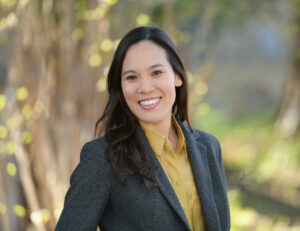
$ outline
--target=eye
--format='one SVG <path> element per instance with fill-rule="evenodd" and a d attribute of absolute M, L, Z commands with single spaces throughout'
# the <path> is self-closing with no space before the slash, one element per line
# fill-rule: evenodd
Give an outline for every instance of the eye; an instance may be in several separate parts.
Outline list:
<path fill-rule="evenodd" d="M 162 73 L 162 71 L 156 70 L 157 71 L 153 71 L 152 74 L 154 76 L 158 75 Z"/>
<path fill-rule="evenodd" d="M 137 78 L 136 76 L 132 75 L 128 76 L 127 75 L 126 80 L 133 80 Z"/>

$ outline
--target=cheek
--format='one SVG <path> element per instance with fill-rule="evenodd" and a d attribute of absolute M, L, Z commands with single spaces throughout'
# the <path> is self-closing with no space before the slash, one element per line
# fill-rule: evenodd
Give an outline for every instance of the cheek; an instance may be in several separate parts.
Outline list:
<path fill-rule="evenodd" d="M 170 79 L 167 79 L 163 82 L 160 84 L 160 89 L 161 87 L 162 91 L 166 92 L 167 96 L 172 97 L 174 96 L 172 95 L 176 95 L 175 86 L 175 85 L 173 80 L 169 78 Z"/>
<path fill-rule="evenodd" d="M 125 83 L 123 84 L 121 84 L 123 94 L 127 104 L 129 105 L 130 104 L 133 99 L 134 101 L 135 95 L 133 86 L 129 85 Z"/>

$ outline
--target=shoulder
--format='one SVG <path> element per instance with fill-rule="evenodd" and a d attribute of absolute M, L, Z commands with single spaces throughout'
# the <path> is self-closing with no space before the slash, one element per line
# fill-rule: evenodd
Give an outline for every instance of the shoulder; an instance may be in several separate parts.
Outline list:
<path fill-rule="evenodd" d="M 212 158 L 213 155 L 219 163 L 222 161 L 221 147 L 219 142 L 217 138 L 211 134 L 208 133 L 200 130 L 198 129 L 194 129 L 194 131 L 193 131 L 196 142 L 203 146 L 205 146 L 206 149 Z"/>
<path fill-rule="evenodd" d="M 81 150 L 80 157 L 80 161 L 82 161 L 87 158 L 90 159 L 104 159 L 105 157 L 105 153 L 108 145 L 107 144 L 105 137 L 101 137 L 94 139 L 87 142 L 83 145 Z"/>
<path fill-rule="evenodd" d="M 194 128 L 191 130 L 188 125 L 176 118 L 176 119 L 182 130 L 186 138 L 190 138 L 194 141 L 199 142 L 206 146 L 209 145 L 207 146 L 220 147 L 219 142 L 216 137 L 211 134 L 208 133 L 198 129 Z"/>
<path fill-rule="evenodd" d="M 103 185 L 105 184 L 109 185 L 110 170 L 110 166 L 106 158 L 105 152 L 107 147 L 106 142 L 103 138 L 99 138 L 86 142 L 82 147 L 80 154 L 80 161 L 74 170 L 71 175 L 70 181 L 72 188 L 76 187 L 78 185 L 85 185 L 86 189 L 90 188 L 90 185 L 98 185 L 100 181 Z M 99 181 L 100 178 L 106 180 Z"/>
<path fill-rule="evenodd" d="M 107 147 L 107 142 L 105 137 L 103 136 L 96 138 L 86 142 L 84 145 L 84 146 L 95 147 Z"/>
<path fill-rule="evenodd" d="M 205 149 L 214 156 L 216 156 L 219 160 L 221 157 L 220 158 L 221 152 L 221 147 L 219 142 L 217 138 L 211 134 L 195 128 L 193 128 L 193 131 L 186 125 L 182 123 L 181 126 L 182 129 L 185 135 L 186 141 L 186 142 L 191 144 L 192 146 L 192 143 L 195 143 L 201 147 Z"/>
<path fill-rule="evenodd" d="M 194 129 L 194 134 L 196 141 L 204 145 L 208 148 L 215 153 L 219 153 L 221 150 L 220 142 L 218 140 L 215 136 L 206 132 L 202 131 L 198 129 Z"/>
<path fill-rule="evenodd" d="M 179 122 L 180 125 L 184 134 L 190 138 L 192 138 L 194 141 L 199 142 L 205 145 L 206 146 L 214 146 L 218 147 L 219 146 L 219 142 L 216 137 L 211 134 L 208 133 L 203 131 L 196 128 L 193 128 L 193 131 L 185 124 L 181 122 Z"/>
<path fill-rule="evenodd" d="M 194 136 L 197 141 L 205 144 L 210 146 L 214 146 L 218 147 L 219 146 L 219 142 L 217 138 L 213 135 L 198 129 L 193 128 L 193 130 Z"/>

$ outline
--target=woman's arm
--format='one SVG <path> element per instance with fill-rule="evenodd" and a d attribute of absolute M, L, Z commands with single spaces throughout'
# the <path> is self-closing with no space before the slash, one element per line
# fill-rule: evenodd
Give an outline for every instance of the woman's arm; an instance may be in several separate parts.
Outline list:
<path fill-rule="evenodd" d="M 227 186 L 226 179 L 225 171 L 224 166 L 222 155 L 222 152 L 220 144 L 218 140 L 216 138 L 216 141 L 218 149 L 217 155 L 218 154 L 219 165 L 221 173 L 222 179 L 225 184 L 225 186 Z"/>
<path fill-rule="evenodd" d="M 221 145 L 220 144 L 218 140 L 216 139 L 217 146 L 218 148 L 218 152 L 219 166 L 221 174 L 223 185 L 226 190 L 226 193 L 227 191 L 227 185 L 225 171 L 222 155 Z M 226 194 L 226 203 L 228 207 L 228 213 L 226 213 L 228 222 L 228 230 L 230 230 L 231 223 L 230 220 L 230 215 L 229 204 L 227 196 L 227 193 Z"/>
<path fill-rule="evenodd" d="M 74 231 L 78 230 L 92 231 L 96 231 L 100 219 L 109 199 L 111 173 L 109 165 L 104 156 L 104 145 L 101 144 L 99 139 L 86 143 L 83 147 L 80 154 L 80 162 L 72 173 L 70 180 L 70 188 L 69 188 L 65 198 L 64 208 L 56 227 L 55 231 Z"/>

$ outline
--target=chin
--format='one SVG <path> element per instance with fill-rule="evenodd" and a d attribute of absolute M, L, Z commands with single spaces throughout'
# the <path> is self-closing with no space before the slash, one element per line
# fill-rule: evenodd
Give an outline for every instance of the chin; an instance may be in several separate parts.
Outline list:
<path fill-rule="evenodd" d="M 162 121 L 168 117 L 166 116 L 162 116 L 162 113 L 158 113 L 157 115 L 153 114 L 150 114 L 146 116 L 145 115 L 137 117 L 139 120 L 145 123 L 151 123 L 153 124 L 158 123 Z"/>

